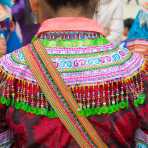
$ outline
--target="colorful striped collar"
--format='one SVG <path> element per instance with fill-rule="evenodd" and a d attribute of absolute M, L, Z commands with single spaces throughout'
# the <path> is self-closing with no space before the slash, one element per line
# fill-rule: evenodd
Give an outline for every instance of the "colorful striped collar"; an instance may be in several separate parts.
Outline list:
<path fill-rule="evenodd" d="M 103 29 L 101 25 L 95 21 L 91 19 L 80 17 L 56 17 L 58 18 L 49 19 L 43 22 L 36 36 L 37 36 L 44 32 L 55 31 L 84 31 L 88 31 L 97 32 L 101 34 L 105 34 L 104 33 Z"/>

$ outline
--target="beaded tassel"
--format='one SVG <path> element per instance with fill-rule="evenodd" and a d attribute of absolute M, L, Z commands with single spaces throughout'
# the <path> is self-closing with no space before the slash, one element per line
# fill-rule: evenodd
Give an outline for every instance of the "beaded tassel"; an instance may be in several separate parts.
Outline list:
<path fill-rule="evenodd" d="M 120 83 L 116 82 L 116 103 L 117 103 L 120 101 L 119 94 L 120 96 L 119 91 L 119 84 Z"/>
<path fill-rule="evenodd" d="M 144 82 L 143 84 L 144 81 L 142 75 L 142 73 L 138 74 L 140 75 L 140 91 L 143 92 L 144 92 Z"/>
<path fill-rule="evenodd" d="M 29 103 L 29 89 L 28 89 L 30 85 L 29 84 L 28 82 L 26 86 L 27 87 L 26 92 L 26 98 L 25 102 L 28 103 Z"/>
<path fill-rule="evenodd" d="M 124 101 L 124 89 L 123 85 L 124 85 L 123 81 L 121 79 L 121 101 Z"/>
<path fill-rule="evenodd" d="M 76 100 L 77 100 L 79 107 L 79 111 L 88 110 L 88 111 L 92 109 L 98 111 L 100 107 L 101 109 L 102 111 L 103 109 L 103 115 L 106 110 L 104 109 L 115 106 L 119 109 L 116 110 L 123 109 L 125 105 L 126 107 L 128 106 L 127 102 L 129 101 L 133 102 L 136 106 L 143 103 L 145 95 L 143 94 L 144 90 L 143 76 L 143 72 L 139 73 L 134 75 L 125 80 L 125 79 L 118 80 L 114 81 L 111 81 L 99 84 L 86 86 L 80 86 L 78 85 L 71 88 L 72 91 Z M 46 100 L 44 95 L 41 91 L 40 87 L 36 84 L 31 83 L 25 80 L 20 80 L 16 79 L 14 75 L 9 75 L 1 69 L 0 70 L 1 77 L 0 78 L 2 84 L 4 85 L 0 87 L 4 87 L 2 94 L 2 103 L 6 103 L 8 106 L 10 103 L 9 99 L 13 99 L 11 104 L 15 106 L 15 103 L 19 103 L 23 102 L 26 103 L 32 107 L 51 110 L 51 106 L 49 104 Z M 72 33 L 72 35 L 70 38 L 74 37 Z M 90 36 L 85 35 L 88 37 Z"/>
<path fill-rule="evenodd" d="M 23 81 L 21 81 L 20 84 L 20 89 L 21 87 L 20 92 L 20 100 L 23 101 Z"/>
<path fill-rule="evenodd" d="M 90 108 L 90 94 L 88 86 L 86 86 L 85 89 L 85 95 L 87 102 L 87 108 Z"/>
<path fill-rule="evenodd" d="M 92 90 L 92 107 L 94 108 L 96 103 L 95 102 L 95 87 L 93 85 Z"/>
<path fill-rule="evenodd" d="M 85 93 L 84 88 L 85 87 L 81 87 L 81 91 L 80 89 L 81 93 L 81 98 L 82 102 L 83 106 L 82 104 L 84 110 L 86 107 L 86 101 L 84 91 Z"/>
<path fill-rule="evenodd" d="M 16 101 L 19 102 L 20 100 L 20 80 L 18 80 L 17 83 L 17 89 L 16 98 L 17 96 Z"/>
<path fill-rule="evenodd" d="M 113 106 L 115 104 L 115 100 L 114 96 L 115 98 L 114 91 L 114 87 L 113 82 L 111 82 L 111 87 L 112 89 L 111 94 L 112 102 Z"/>
<path fill-rule="evenodd" d="M 97 102 L 97 106 L 101 106 L 101 104 L 100 97 L 101 99 L 100 94 L 99 88 L 97 93 L 98 95 L 97 100 L 98 98 Z"/>
<path fill-rule="evenodd" d="M 98 95 L 98 85 L 94 86 L 94 98 L 95 106 L 93 107 L 97 107 Z"/>
<path fill-rule="evenodd" d="M 129 99 L 129 89 L 128 85 L 129 84 L 125 84 L 125 91 L 126 93 L 125 97 L 128 102 Z M 128 81 L 126 82 L 128 83 Z"/>
<path fill-rule="evenodd" d="M 77 98 L 80 110 L 82 110 L 83 106 L 82 100 L 81 99 L 80 88 L 78 86 L 76 89 L 76 98 Z"/>
<path fill-rule="evenodd" d="M 35 106 L 34 99 L 34 87 L 32 83 L 30 86 L 30 88 L 31 92 L 30 90 L 31 96 L 30 100 L 31 98 L 30 103 L 32 106 Z"/>

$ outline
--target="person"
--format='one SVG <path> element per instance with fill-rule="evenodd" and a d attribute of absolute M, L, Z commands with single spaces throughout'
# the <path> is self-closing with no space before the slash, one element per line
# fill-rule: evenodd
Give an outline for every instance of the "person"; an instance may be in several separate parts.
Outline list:
<path fill-rule="evenodd" d="M 147 2 L 143 2 L 145 3 L 142 3 L 142 9 L 139 11 L 137 16 L 128 34 L 128 38 L 126 46 L 132 51 L 135 52 L 139 53 L 144 56 L 145 60 L 146 64 L 147 62 L 147 67 L 145 75 L 146 75 L 145 80 L 146 81 L 148 81 L 148 47 L 147 49 L 148 45 L 147 41 L 148 39 L 148 12 L 147 14 L 148 6 L 147 8 L 148 4 Z M 135 137 L 136 144 L 136 148 L 146 148 L 148 143 L 147 138 L 148 140 L 148 134 L 143 131 L 140 129 L 139 128 L 136 132 Z"/>
<path fill-rule="evenodd" d="M 148 38 L 148 2 L 144 2 L 142 5 L 141 9 L 138 13 L 136 18 L 128 34 L 128 39 L 127 46 L 130 50 L 141 53 L 142 54 L 146 57 L 147 60 L 148 55 L 148 51 L 147 46 L 143 46 L 146 44 L 143 45 L 144 42 L 147 42 Z"/>
<path fill-rule="evenodd" d="M 132 18 L 128 18 L 124 20 L 124 28 L 123 35 L 124 39 L 127 39 L 128 33 L 131 28 L 132 25 L 134 20 Z"/>
<path fill-rule="evenodd" d="M 35 18 L 32 12 L 31 11 L 30 7 L 29 0 L 16 0 L 14 6 L 12 8 L 12 13 L 16 21 L 18 22 L 21 29 L 22 36 L 23 40 L 23 45 L 25 45 L 31 42 L 31 41 L 33 37 L 37 32 L 39 28 L 40 24 L 37 23 L 34 18 Z"/>
<path fill-rule="evenodd" d="M 100 0 L 100 3 L 99 3 L 95 13 L 94 18 L 98 21 L 96 22 L 100 22 L 104 28 L 105 32 L 106 36 L 107 34 L 107 39 L 116 45 L 120 43 L 122 39 L 123 27 L 123 5 L 124 7 L 123 1 L 119 0 Z"/>
<path fill-rule="evenodd" d="M 0 20 L 0 28 L 2 36 L 6 37 L 5 38 L 6 46 L 5 53 L 9 53 L 21 47 L 22 45 L 21 39 L 17 31 L 16 30 L 16 26 L 17 26 L 16 22 L 13 18 L 11 14 L 10 10 L 9 6 L 10 7 L 9 3 L 6 2 L 8 1 L 0 1 L 0 13 L 1 11 Z"/>
<path fill-rule="evenodd" d="M 5 54 L 6 54 L 6 41 L 4 36 L 3 31 L 0 31 L 0 57 Z"/>
<path fill-rule="evenodd" d="M 146 4 L 145 2 L 142 6 L 142 7 L 138 13 L 136 18 L 130 30 L 128 35 L 128 39 L 146 39 L 147 41 L 148 37 L 148 1 Z"/>
<path fill-rule="evenodd" d="M 102 26 L 92 19 L 98 0 L 41 0 L 31 0 L 32 10 L 38 12 L 41 25 L 40 29 L 33 39 L 32 42 L 24 47 L 9 54 L 0 59 L 0 112 L 0 125 L 1 137 L 8 127 L 13 134 L 12 147 L 25 148 L 37 147 L 36 148 L 48 147 L 68 148 L 87 147 L 120 148 L 118 147 L 132 148 L 135 146 L 134 137 L 135 131 L 140 127 L 143 131 L 147 131 L 148 117 L 147 113 L 148 109 L 147 97 L 148 89 L 147 81 L 143 82 L 145 66 L 144 60 L 140 54 L 128 52 L 130 51 L 122 45 L 117 48 L 105 38 Z"/>

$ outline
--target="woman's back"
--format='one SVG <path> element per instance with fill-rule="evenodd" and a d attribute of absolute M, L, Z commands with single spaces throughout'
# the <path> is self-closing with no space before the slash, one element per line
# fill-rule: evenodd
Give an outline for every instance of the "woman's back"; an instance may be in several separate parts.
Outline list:
<path fill-rule="evenodd" d="M 101 27 L 94 21 L 90 19 L 76 16 L 78 17 L 62 17 L 46 20 L 41 26 L 32 43 L 14 52 L 3 57 L 0 61 L 0 80 L 1 78 L 0 92 L 1 96 L 0 101 L 0 113 L 2 111 L 3 119 L 0 123 L 2 134 L 9 128 L 13 131 L 13 145 L 20 148 L 27 147 L 48 147 L 57 147 L 59 148 L 84 146 L 82 140 L 90 147 L 98 147 L 98 143 L 105 143 L 108 147 L 113 148 L 126 147 L 130 148 L 134 147 L 134 135 L 137 128 L 147 129 L 148 118 L 146 113 L 148 109 L 147 100 L 147 87 L 144 88 L 144 76 L 145 64 L 143 59 L 139 54 L 130 52 L 122 45 L 119 47 L 114 47 L 104 36 Z M 64 93 L 62 87 L 67 88 Z M 65 10 L 59 11 L 65 14 Z M 41 44 L 34 44 L 37 42 Z"/>

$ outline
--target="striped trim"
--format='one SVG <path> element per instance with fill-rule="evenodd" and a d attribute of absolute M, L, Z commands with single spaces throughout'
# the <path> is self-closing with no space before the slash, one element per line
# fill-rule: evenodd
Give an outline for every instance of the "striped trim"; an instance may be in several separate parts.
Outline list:
<path fill-rule="evenodd" d="M 59 39 L 55 40 L 50 40 L 50 41 L 47 39 L 40 39 L 40 40 L 44 47 L 51 48 L 60 47 L 61 49 L 61 47 L 65 48 L 80 47 L 96 46 L 101 45 L 105 45 L 110 43 L 108 42 L 110 41 L 106 40 L 106 38 L 102 36 L 102 37 L 95 39 L 91 40 L 93 39 L 89 39 L 73 40 L 63 40 Z"/>
<path fill-rule="evenodd" d="M 42 70 L 41 63 L 40 65 L 39 61 L 36 56 L 32 51 L 30 47 L 30 51 L 26 49 L 23 50 L 29 65 L 37 80 L 46 97 L 46 98 L 50 98 L 49 103 L 51 104 L 58 115 L 62 122 L 68 130 L 70 133 L 81 147 L 91 147 L 93 146 L 86 138 L 82 132 L 81 128 L 80 130 L 76 123 L 74 123 L 74 119 L 71 115 L 69 111 L 63 106 L 63 102 L 62 104 L 61 101 L 58 95 L 55 91 L 52 84 L 49 84 L 48 78 Z"/>
<path fill-rule="evenodd" d="M 96 70 L 106 68 L 113 67 L 119 65 L 121 65 L 125 63 L 129 60 L 130 60 L 133 54 L 130 52 L 128 53 L 130 54 L 128 54 L 121 60 L 113 62 L 109 64 L 105 64 L 101 65 L 102 64 L 97 64 L 94 66 L 87 66 L 80 68 L 67 68 L 63 69 L 59 68 L 59 70 L 61 73 L 65 73 L 80 72 L 93 70 Z"/>
<path fill-rule="evenodd" d="M 93 142 L 98 146 L 106 148 L 107 147 L 103 142 L 91 125 L 87 119 L 83 117 L 80 117 L 77 113 L 78 106 L 76 102 L 72 96 L 72 95 L 67 89 L 63 81 L 59 75 L 59 74 L 56 70 L 55 72 L 55 68 L 49 58 L 47 53 L 46 52 L 40 44 L 39 41 L 35 41 L 34 45 L 38 53 L 41 57 L 43 59 L 44 65 L 47 65 L 48 72 L 50 73 L 52 78 L 53 78 L 53 82 L 56 83 L 58 88 L 62 94 L 62 95 L 69 106 L 78 119 L 78 120 L 82 125 L 85 129 Z M 53 96 L 46 97 L 48 96 L 45 97 L 50 98 L 51 103 L 53 104 L 50 104 L 55 106 L 58 101 L 60 101 L 58 105 L 60 106 L 61 104 L 61 97 L 58 97 L 59 100 L 57 100 L 57 98 L 54 98 L 53 100 Z M 77 142 L 81 144 L 84 143 L 79 141 L 81 141 L 79 137 L 73 132 L 70 133 L 75 137 Z M 36 75 L 37 77 L 41 77 L 38 71 Z M 48 92 L 44 92 L 48 94 L 50 89 L 49 88 L 45 90 Z M 72 123 L 75 122 L 75 119 L 74 121 L 70 121 L 70 124 L 74 124 Z M 45 87 L 46 86 L 42 83 L 43 87 L 42 85 L 43 90 Z M 86 142 L 83 138 L 85 137 L 79 136 L 80 137 Z M 55 111 L 57 110 L 56 106 L 55 108 L 54 106 Z M 81 145 L 82 148 L 85 145 Z M 38 78 L 42 80 L 44 79 Z M 30 60 L 30 56 L 29 59 L 27 60 Z M 61 120 L 62 121 L 63 117 Z M 78 130 L 77 128 L 76 131 Z M 33 69 L 35 69 L 34 67 Z M 88 141 L 87 143 L 89 143 Z M 56 103 L 55 101 L 56 100 Z M 89 146 L 90 148 L 90 145 Z"/>

